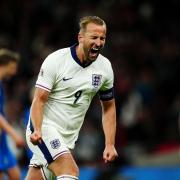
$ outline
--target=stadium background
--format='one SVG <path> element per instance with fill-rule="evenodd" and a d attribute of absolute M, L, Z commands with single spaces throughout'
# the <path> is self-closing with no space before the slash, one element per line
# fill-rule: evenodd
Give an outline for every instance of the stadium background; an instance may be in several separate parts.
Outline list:
<path fill-rule="evenodd" d="M 115 75 L 115 86 L 117 110 L 117 129 L 116 146 L 120 157 L 111 165 L 104 165 L 102 159 L 102 153 L 104 140 L 101 125 L 101 111 L 98 98 L 95 98 L 90 109 L 87 114 L 75 151 L 75 156 L 78 163 L 81 168 L 81 174 L 80 179 L 92 180 L 97 179 L 106 179 L 110 180 L 119 179 L 151 179 L 155 180 L 176 179 L 180 179 L 180 157 L 178 153 L 179 147 L 179 139 L 180 101 L 180 30 L 179 15 L 180 1 L 176 0 L 166 1 L 140 0 L 74 0 L 25 0 L 0 0 L 0 48 L 8 48 L 20 52 L 22 57 L 17 76 L 9 82 L 5 84 L 7 93 L 6 110 L 7 116 L 11 124 L 24 136 L 24 126 L 31 100 L 31 93 L 41 64 L 46 56 L 50 53 L 60 48 L 71 46 L 76 42 L 78 30 L 78 22 L 79 18 L 85 15 L 98 15 L 106 21 L 108 29 L 106 44 L 103 54 L 111 60 Z M 10 145 L 17 157 L 24 175 L 28 164 L 28 157 L 25 149 L 21 150 L 16 149 L 11 139 L 9 139 Z"/>

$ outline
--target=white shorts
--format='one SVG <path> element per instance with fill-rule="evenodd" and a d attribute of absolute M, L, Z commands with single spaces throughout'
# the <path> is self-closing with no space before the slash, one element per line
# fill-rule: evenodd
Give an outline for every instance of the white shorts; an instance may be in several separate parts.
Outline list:
<path fill-rule="evenodd" d="M 37 167 L 45 166 L 46 167 L 51 163 L 57 158 L 62 155 L 66 153 L 70 153 L 70 152 L 63 140 L 63 139 L 56 129 L 52 126 L 42 126 L 42 143 L 37 145 L 33 145 L 30 141 L 30 135 L 31 135 L 33 131 L 33 127 L 31 126 L 30 125 L 30 129 L 27 129 L 26 134 L 26 140 L 28 145 L 30 149 L 33 153 L 33 156 L 30 162 L 30 166 Z"/>
<path fill-rule="evenodd" d="M 43 166 L 39 167 L 38 165 L 38 167 L 33 165 L 29 165 L 29 167 L 32 167 L 39 168 L 41 172 L 41 174 L 44 180 L 55 180 L 56 178 L 54 177 L 56 177 L 48 168 Z"/>

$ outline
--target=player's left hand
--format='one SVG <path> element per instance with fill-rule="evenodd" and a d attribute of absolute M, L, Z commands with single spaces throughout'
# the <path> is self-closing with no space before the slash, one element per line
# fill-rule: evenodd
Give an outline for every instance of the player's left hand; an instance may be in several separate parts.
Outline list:
<path fill-rule="evenodd" d="M 110 162 L 111 162 L 116 158 L 118 157 L 118 154 L 114 146 L 115 145 L 106 145 L 105 149 L 103 153 L 103 158 L 105 162 L 105 163 Z"/>

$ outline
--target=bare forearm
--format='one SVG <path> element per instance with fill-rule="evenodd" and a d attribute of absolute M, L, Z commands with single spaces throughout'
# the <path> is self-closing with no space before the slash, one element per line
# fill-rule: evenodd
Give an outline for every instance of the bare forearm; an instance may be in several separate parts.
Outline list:
<path fill-rule="evenodd" d="M 102 104 L 102 108 L 103 116 L 102 120 L 103 128 L 105 136 L 105 145 L 114 145 L 115 143 L 116 126 L 116 112 L 115 101 L 114 99 L 108 102 L 101 102 Z"/>
<path fill-rule="evenodd" d="M 14 129 L 12 127 L 2 115 L 0 115 L 0 128 L 1 128 L 8 134 L 12 137 L 14 137 L 16 133 Z"/>
<path fill-rule="evenodd" d="M 115 143 L 116 125 L 116 116 L 115 105 L 115 101 L 113 100 L 109 102 L 104 102 L 102 103 L 103 107 L 103 128 L 105 136 L 105 148 L 103 154 L 103 158 L 105 162 L 105 163 L 113 161 L 118 155 L 118 154 L 115 148 Z"/>
<path fill-rule="evenodd" d="M 24 145 L 24 139 L 20 136 L 18 134 L 14 129 L 1 114 L 0 117 L 0 130 L 1 128 L 8 134 L 9 134 L 16 144 L 17 147 L 23 147 Z"/>
<path fill-rule="evenodd" d="M 40 101 L 36 99 L 34 99 L 31 107 L 31 111 L 30 115 L 33 126 L 35 130 L 41 130 L 42 123 L 43 119 L 43 111 L 44 103 L 43 103 Z"/>
<path fill-rule="evenodd" d="M 41 131 L 41 129 L 43 118 L 44 105 L 45 105 L 48 99 L 49 92 L 39 88 L 36 88 L 32 104 L 30 114 L 31 120 L 35 131 Z"/>
<path fill-rule="evenodd" d="M 115 143 L 116 126 L 116 117 L 115 112 L 113 113 L 105 114 L 103 118 L 103 128 L 105 136 L 105 145 L 114 145 Z"/>

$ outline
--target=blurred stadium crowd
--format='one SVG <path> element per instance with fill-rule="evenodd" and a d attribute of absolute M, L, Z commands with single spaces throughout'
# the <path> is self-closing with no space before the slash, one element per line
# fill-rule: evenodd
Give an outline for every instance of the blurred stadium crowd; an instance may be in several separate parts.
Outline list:
<path fill-rule="evenodd" d="M 78 22 L 79 18 L 85 15 L 98 15 L 106 21 L 108 29 L 106 44 L 103 53 L 112 63 L 115 75 L 115 87 L 117 110 L 117 136 L 116 141 L 119 157 L 117 164 L 120 166 L 126 165 L 155 163 L 148 161 L 148 157 L 159 156 L 177 151 L 179 144 L 179 138 L 178 119 L 180 116 L 180 36 L 179 10 L 180 4 L 179 0 L 163 1 L 165 2 L 148 0 L 139 0 L 135 1 L 131 0 L 75 0 L 77 1 L 69 0 L 40 0 L 36 1 L 32 0 L 0 0 L 0 48 L 3 47 L 18 51 L 22 56 L 17 76 L 6 84 L 7 99 L 6 104 L 7 117 L 12 124 L 24 134 L 24 123 L 31 101 L 32 90 L 41 64 L 46 56 L 50 53 L 61 48 L 71 46 L 76 42 L 78 30 Z M 104 145 L 101 123 L 101 110 L 97 96 L 93 102 L 91 107 L 88 112 L 74 153 L 77 160 L 80 165 L 94 165 L 102 162 L 102 153 Z M 26 158 L 25 151 L 17 153 L 20 163 L 23 166 L 28 164 L 28 158 Z M 169 163 L 180 163 L 176 162 L 177 158 Z"/>

